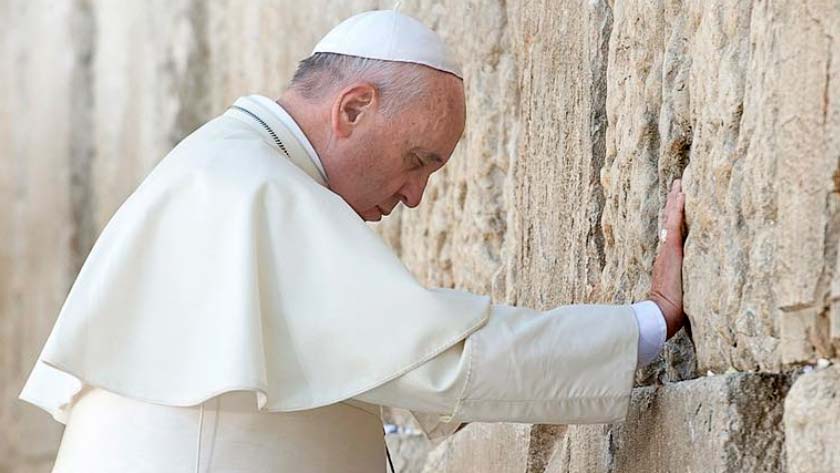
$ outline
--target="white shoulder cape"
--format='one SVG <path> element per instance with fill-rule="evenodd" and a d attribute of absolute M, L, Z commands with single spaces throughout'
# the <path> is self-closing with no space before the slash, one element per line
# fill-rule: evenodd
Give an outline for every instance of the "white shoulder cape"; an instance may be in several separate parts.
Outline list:
<path fill-rule="evenodd" d="M 386 245 L 339 196 L 328 189 L 292 134 L 257 102 L 244 96 L 235 103 L 261 118 L 285 146 L 287 157 L 267 130 L 252 116 L 234 107 L 197 130 L 176 146 L 154 169 L 112 217 L 100 235 L 72 287 L 20 397 L 46 410 L 57 420 L 65 423 L 75 397 L 86 384 L 141 400 L 175 406 L 194 405 L 225 391 L 254 390 L 260 410 L 287 411 L 320 407 L 355 396 L 403 374 L 459 342 L 486 322 L 490 307 L 489 297 L 443 288 L 424 289 Z"/>

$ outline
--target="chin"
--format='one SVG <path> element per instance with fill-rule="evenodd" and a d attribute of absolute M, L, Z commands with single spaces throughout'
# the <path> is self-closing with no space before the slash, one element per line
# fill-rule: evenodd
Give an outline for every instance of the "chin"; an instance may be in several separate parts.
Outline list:
<path fill-rule="evenodd" d="M 372 207 L 374 208 L 368 210 L 364 212 L 358 212 L 359 216 L 365 221 L 372 221 L 377 222 L 382 219 L 383 215 L 376 207 Z"/>

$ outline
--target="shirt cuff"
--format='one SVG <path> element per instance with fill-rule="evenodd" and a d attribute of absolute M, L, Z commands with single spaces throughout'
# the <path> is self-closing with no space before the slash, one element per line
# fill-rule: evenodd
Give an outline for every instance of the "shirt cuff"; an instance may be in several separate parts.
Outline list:
<path fill-rule="evenodd" d="M 638 367 L 643 367 L 655 359 L 661 351 L 664 345 L 666 338 L 666 325 L 663 314 L 656 303 L 649 300 L 633 303 L 632 308 L 634 312 L 639 329 L 638 354 Z"/>

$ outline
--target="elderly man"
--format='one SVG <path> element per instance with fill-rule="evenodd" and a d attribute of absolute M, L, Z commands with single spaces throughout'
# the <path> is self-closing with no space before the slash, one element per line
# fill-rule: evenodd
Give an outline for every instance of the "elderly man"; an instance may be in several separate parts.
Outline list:
<path fill-rule="evenodd" d="M 385 470 L 380 405 L 411 409 L 431 438 L 442 438 L 467 421 L 585 423 L 621 420 L 626 413 L 636 367 L 651 360 L 683 323 L 681 283 L 683 195 L 676 181 L 668 198 L 650 299 L 631 305 L 569 305 L 542 312 L 488 301 L 488 297 L 451 289 L 422 287 L 365 222 L 379 220 L 397 205 L 418 206 L 430 175 L 446 164 L 464 130 L 466 110 L 461 72 L 437 36 L 419 22 L 390 10 L 353 16 L 332 30 L 301 63 L 288 88 L 277 101 L 256 95 L 239 98 L 229 109 L 188 136 L 162 160 L 113 216 L 97 241 L 70 292 L 21 397 L 46 410 L 66 425 L 54 472 L 356 472 Z"/>

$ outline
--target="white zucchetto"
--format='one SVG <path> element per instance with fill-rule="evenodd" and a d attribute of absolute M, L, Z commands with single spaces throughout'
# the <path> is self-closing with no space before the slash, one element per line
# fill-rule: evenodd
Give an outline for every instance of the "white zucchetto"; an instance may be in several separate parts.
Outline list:
<path fill-rule="evenodd" d="M 457 62 L 438 34 L 416 19 L 393 10 L 376 10 L 355 15 L 340 23 L 324 36 L 313 49 L 312 54 L 321 52 L 347 55 L 380 60 L 422 64 L 464 78 Z"/>

